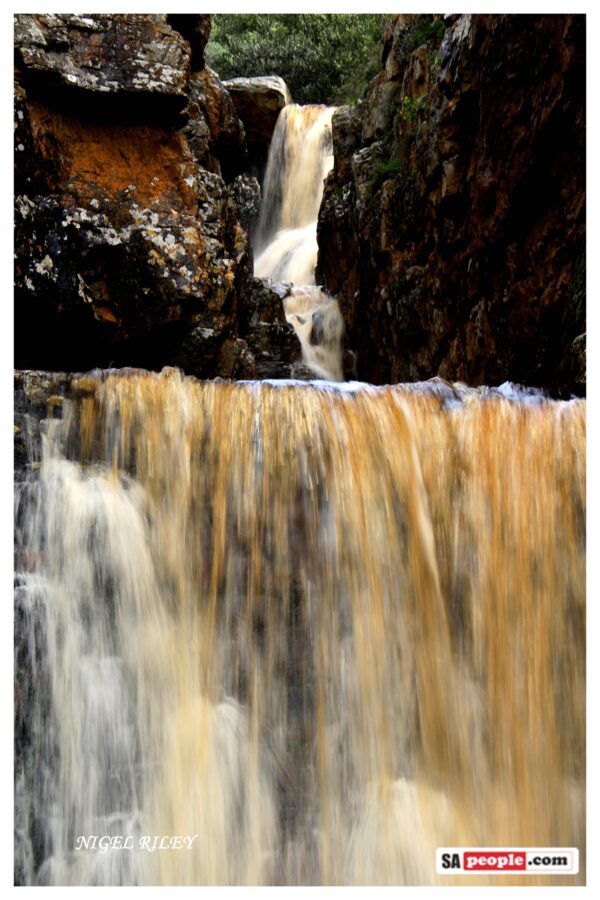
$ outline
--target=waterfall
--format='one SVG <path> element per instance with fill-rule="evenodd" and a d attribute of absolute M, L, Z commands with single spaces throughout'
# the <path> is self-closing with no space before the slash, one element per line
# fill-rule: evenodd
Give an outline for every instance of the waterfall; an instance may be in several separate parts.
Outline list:
<path fill-rule="evenodd" d="M 290 104 L 283 108 L 278 118 L 270 147 L 263 190 L 263 202 L 257 230 L 255 275 L 291 282 L 294 286 L 285 308 L 287 319 L 294 328 L 301 343 L 304 362 L 321 378 L 342 381 L 341 350 L 343 321 L 337 302 L 315 286 L 314 272 L 317 260 L 317 218 L 322 197 L 324 180 L 333 166 L 333 152 L 331 138 L 331 121 L 335 108 L 318 105 L 302 106 Z M 327 345 L 321 349 L 321 336 L 327 332 Z"/>
<path fill-rule="evenodd" d="M 271 142 L 264 182 L 262 207 L 257 232 L 257 258 L 255 264 L 255 273 L 260 276 L 292 281 L 301 284 L 314 283 L 314 272 L 317 256 L 316 224 L 323 191 L 323 182 L 333 165 L 333 153 L 331 141 L 331 121 L 335 108 L 318 105 L 302 106 L 290 103 L 280 112 Z"/>
<path fill-rule="evenodd" d="M 446 387 L 197 382 L 169 369 L 159 374 L 125 371 L 74 377 L 61 419 L 48 420 L 41 463 L 33 462 L 16 489 L 16 881 L 21 884 L 111 885 L 138 884 L 413 884 L 458 883 L 434 873 L 438 846 L 584 846 L 585 668 L 585 401 L 562 402 Z M 507 884 L 550 883 L 553 877 L 509 877 Z"/>

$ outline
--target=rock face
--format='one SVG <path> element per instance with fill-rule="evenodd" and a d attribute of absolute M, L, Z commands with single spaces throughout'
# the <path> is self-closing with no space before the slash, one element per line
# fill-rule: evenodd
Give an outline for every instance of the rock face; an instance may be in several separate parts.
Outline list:
<path fill-rule="evenodd" d="M 244 128 L 230 95 L 215 73 L 207 66 L 195 73 L 191 77 L 188 107 L 189 119 L 184 131 L 187 136 L 192 154 L 198 164 L 224 177 L 228 181 L 245 170 L 247 166 L 247 148 Z"/>
<path fill-rule="evenodd" d="M 289 90 L 282 78 L 274 76 L 261 76 L 253 78 L 235 78 L 224 81 L 224 85 L 231 95 L 239 116 L 245 126 L 248 144 L 249 160 L 256 170 L 261 175 L 266 163 L 271 139 L 280 110 L 292 100 Z"/>
<path fill-rule="evenodd" d="M 172 98 L 176 107 L 185 106 L 190 74 L 190 46 L 179 33 L 166 24 L 164 16 L 126 15 L 48 15 L 44 16 L 16 15 L 15 20 L 15 44 L 21 61 L 32 80 L 36 75 L 47 90 L 63 86 L 101 93 L 126 93 L 136 95 L 148 95 Z"/>
<path fill-rule="evenodd" d="M 192 71 L 202 70 L 205 64 L 204 49 L 209 39 L 211 28 L 211 20 L 210 15 L 202 14 L 170 14 L 166 17 L 169 25 L 186 39 L 190 46 Z"/>
<path fill-rule="evenodd" d="M 247 161 L 245 133 L 230 96 L 214 72 L 203 65 L 203 50 L 210 24 L 207 16 L 97 15 L 20 15 L 15 17 L 16 70 L 15 93 L 16 229 L 15 360 L 17 367 L 78 370 L 115 365 L 134 365 L 152 368 L 178 364 L 197 376 L 251 377 L 264 368 L 267 353 L 270 371 L 286 377 L 301 352 L 286 323 L 279 298 L 253 277 L 248 232 L 257 216 L 260 197 L 256 180 L 243 172 Z M 270 350 L 263 338 L 264 309 L 272 303 L 275 346 Z"/>
<path fill-rule="evenodd" d="M 380 383 L 409 380 L 437 375 L 474 384 L 513 381 L 584 391 L 585 271 L 584 243 L 585 151 L 585 22 L 583 16 L 462 15 L 438 23 L 440 35 L 414 48 L 415 17 L 396 16 L 386 30 L 382 73 L 371 83 L 366 99 L 353 108 L 343 108 L 332 117 L 335 166 L 327 182 L 319 219 L 318 281 L 338 297 L 346 320 L 349 345 L 358 352 L 358 377 Z"/>

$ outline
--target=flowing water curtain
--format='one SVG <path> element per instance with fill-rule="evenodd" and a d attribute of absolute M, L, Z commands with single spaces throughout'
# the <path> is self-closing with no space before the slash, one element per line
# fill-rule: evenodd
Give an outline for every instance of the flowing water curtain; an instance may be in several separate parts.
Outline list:
<path fill-rule="evenodd" d="M 342 362 L 342 346 L 344 330 L 344 321 L 337 301 L 313 285 L 292 288 L 290 293 L 283 301 L 286 319 L 293 327 L 300 342 L 303 361 L 318 378 L 334 381 L 344 381 Z"/>
<path fill-rule="evenodd" d="M 30 563 L 18 589 L 28 597 L 20 640 L 27 667 L 17 673 L 20 689 L 31 698 L 17 764 L 23 880 L 35 883 L 296 884 L 436 883 L 433 852 L 438 845 L 584 846 L 584 402 L 530 404 L 472 394 L 457 408 L 446 408 L 439 397 L 402 388 L 347 390 L 196 382 L 166 373 L 82 379 L 82 400 L 69 401 L 65 422 L 55 424 L 38 477 L 20 489 L 21 544 Z M 128 832 L 134 834 L 200 834 L 192 852 L 75 854 L 74 835 Z"/>
<path fill-rule="evenodd" d="M 324 180 L 333 165 L 331 138 L 331 118 L 336 108 L 320 106 L 300 106 L 290 103 L 280 112 L 270 147 L 263 191 L 263 202 L 257 230 L 255 267 L 255 275 L 302 285 L 313 284 L 318 249 L 316 231 L 318 213 L 323 193 Z"/>
<path fill-rule="evenodd" d="M 288 104 L 280 113 L 271 143 L 263 191 L 263 203 L 257 232 L 255 274 L 293 283 L 294 287 L 284 302 L 286 317 L 295 330 L 301 345 L 303 361 L 317 377 L 337 381 L 343 380 L 342 355 L 343 319 L 337 302 L 314 285 L 314 272 L 317 259 L 317 217 L 323 193 L 324 180 L 333 166 L 331 120 L 336 108 Z"/>
<path fill-rule="evenodd" d="M 319 105 L 300 106 L 296 104 L 288 104 L 280 112 L 271 142 L 263 188 L 263 197 L 256 244 L 260 252 L 280 230 L 300 229 L 314 224 L 316 237 L 316 223 L 323 192 L 323 182 L 333 165 L 333 153 L 331 137 L 331 120 L 336 108 Z"/>

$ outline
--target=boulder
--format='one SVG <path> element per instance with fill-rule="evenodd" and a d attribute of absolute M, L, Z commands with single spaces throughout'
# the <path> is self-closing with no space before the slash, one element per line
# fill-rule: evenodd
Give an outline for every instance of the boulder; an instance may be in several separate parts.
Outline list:
<path fill-rule="evenodd" d="M 224 86 L 230 94 L 237 110 L 238 115 L 244 125 L 248 144 L 249 161 L 261 172 L 266 163 L 270 143 L 278 116 L 282 108 L 291 102 L 291 96 L 288 88 L 282 78 L 275 76 L 263 76 L 251 78 L 234 78 L 223 81 Z"/>
<path fill-rule="evenodd" d="M 269 279 L 252 278 L 246 299 L 240 311 L 240 330 L 243 334 L 252 362 L 238 377 L 253 378 L 291 378 L 292 365 L 301 359 L 301 348 L 292 326 L 286 321 L 282 303 L 282 299 L 290 293 L 291 286 L 274 283 Z"/>
<path fill-rule="evenodd" d="M 206 65 L 202 70 L 193 73 L 190 84 L 189 100 L 187 109 L 189 120 L 183 131 L 187 136 L 191 151 L 198 164 L 224 177 L 227 182 L 246 169 L 248 162 L 245 132 L 230 95 L 215 73 Z"/>
<path fill-rule="evenodd" d="M 200 71 L 205 67 L 204 50 L 210 36 L 211 24 L 210 14 L 168 14 L 167 19 L 168 24 L 182 35 L 189 42 L 191 53 L 191 65 L 192 71 Z"/>
<path fill-rule="evenodd" d="M 261 191 L 257 178 L 244 174 L 236 176 L 231 185 L 231 192 L 237 208 L 237 216 L 240 224 L 248 234 L 251 237 L 258 220 L 260 212 L 261 200 Z"/>
<path fill-rule="evenodd" d="M 15 47 L 18 61 L 29 81 L 35 81 L 37 89 L 45 95 L 63 89 L 90 92 L 101 99 L 103 95 L 125 94 L 147 99 L 149 95 L 163 107 L 181 108 L 186 101 L 190 75 L 190 46 L 183 36 L 168 25 L 164 16 L 130 15 L 34 15 L 16 14 L 15 19 Z"/>

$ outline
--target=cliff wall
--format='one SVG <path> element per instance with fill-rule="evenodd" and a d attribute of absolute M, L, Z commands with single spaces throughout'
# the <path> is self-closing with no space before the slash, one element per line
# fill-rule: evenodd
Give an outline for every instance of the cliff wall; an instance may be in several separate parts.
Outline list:
<path fill-rule="evenodd" d="M 347 324 L 349 346 L 357 352 L 358 377 L 379 383 L 414 380 L 435 375 L 476 384 L 510 380 L 583 392 L 585 377 L 585 24 L 584 16 L 496 15 L 462 15 L 431 22 L 428 39 L 414 47 L 424 17 L 395 16 L 384 38 L 383 69 L 357 107 L 342 107 L 333 118 L 334 168 L 327 182 L 319 219 L 318 280 L 339 299 Z"/>

